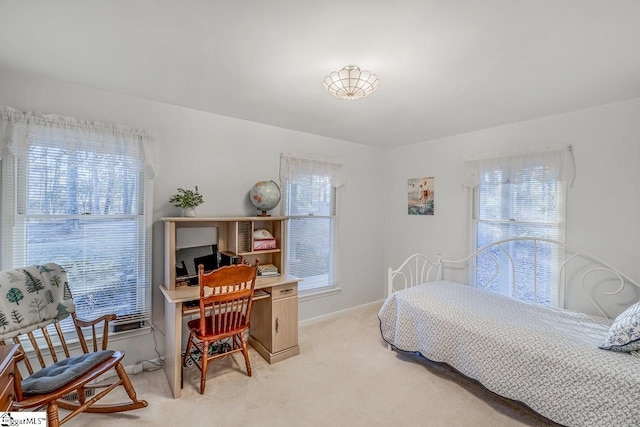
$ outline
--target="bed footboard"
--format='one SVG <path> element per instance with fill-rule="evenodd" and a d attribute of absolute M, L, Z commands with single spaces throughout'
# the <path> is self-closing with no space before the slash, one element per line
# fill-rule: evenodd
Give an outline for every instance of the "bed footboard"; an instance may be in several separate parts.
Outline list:
<path fill-rule="evenodd" d="M 387 285 L 388 283 L 387 296 L 399 290 L 406 289 L 419 284 L 441 279 L 441 261 L 439 256 L 437 262 L 434 262 L 424 254 L 416 253 L 407 258 L 397 269 L 388 268 L 388 276 Z"/>

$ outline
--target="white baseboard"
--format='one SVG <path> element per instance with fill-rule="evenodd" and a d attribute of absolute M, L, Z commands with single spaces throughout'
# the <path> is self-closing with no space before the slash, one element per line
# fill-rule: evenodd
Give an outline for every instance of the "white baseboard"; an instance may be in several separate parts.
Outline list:
<path fill-rule="evenodd" d="M 129 375 L 134 375 L 144 371 L 144 369 L 160 369 L 164 362 L 164 358 L 157 358 L 155 359 L 147 360 L 131 365 L 124 366 L 125 372 Z M 117 376 L 116 372 L 113 369 L 106 372 L 97 378 L 93 383 L 100 383 L 109 379 Z"/>
<path fill-rule="evenodd" d="M 149 360 L 145 360 L 132 365 L 124 366 L 126 372 L 130 375 L 134 375 L 139 373 L 147 369 L 160 369 L 164 362 L 164 358 L 159 357 L 154 359 Z"/>
<path fill-rule="evenodd" d="M 324 320 L 334 318 L 346 313 L 359 310 L 370 307 L 374 305 L 381 305 L 384 301 L 384 299 L 371 302 L 341 310 L 325 314 L 312 318 L 299 321 L 299 326 L 302 326 L 318 322 Z"/>

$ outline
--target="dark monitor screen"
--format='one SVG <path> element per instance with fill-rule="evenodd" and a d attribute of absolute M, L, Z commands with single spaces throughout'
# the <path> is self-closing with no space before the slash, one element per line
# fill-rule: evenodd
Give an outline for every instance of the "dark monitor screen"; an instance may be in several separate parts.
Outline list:
<path fill-rule="evenodd" d="M 181 248 L 176 251 L 176 277 L 193 276 L 197 276 L 198 272 L 198 265 L 203 264 L 206 271 L 212 270 L 218 268 L 218 255 L 217 244 L 209 245 Z"/>
<path fill-rule="evenodd" d="M 194 265 L 196 272 L 198 272 L 198 268 L 201 263 L 204 267 L 204 271 L 206 272 L 214 270 L 218 268 L 218 264 L 217 253 L 212 254 L 194 258 Z"/>

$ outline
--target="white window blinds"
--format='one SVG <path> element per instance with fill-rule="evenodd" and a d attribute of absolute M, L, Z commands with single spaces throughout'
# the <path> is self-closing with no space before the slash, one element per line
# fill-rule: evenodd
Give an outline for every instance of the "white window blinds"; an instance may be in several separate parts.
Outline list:
<path fill-rule="evenodd" d="M 287 226 L 287 267 L 289 273 L 303 279 L 299 286 L 301 291 L 335 287 L 338 283 L 337 272 L 337 228 L 338 224 L 336 187 L 343 184 L 343 168 L 341 163 L 310 158 L 303 156 L 282 154 L 281 159 L 281 181 L 283 185 L 283 214 L 290 217 Z"/>
<path fill-rule="evenodd" d="M 496 241 L 514 237 L 533 236 L 565 242 L 565 201 L 566 179 L 573 181 L 573 173 L 562 174 L 570 169 L 564 159 L 568 148 L 557 151 L 510 156 L 467 163 L 467 177 L 475 178 L 466 182 L 473 187 L 471 201 L 471 251 L 475 250 Z M 502 245 L 514 261 L 513 266 L 505 253 L 498 248 L 477 258 L 471 280 L 477 285 L 485 285 L 492 290 L 527 301 L 561 306 L 558 283 L 563 254 L 552 248 L 550 244 L 538 244 L 535 249 L 532 241 L 516 241 Z M 492 282 L 494 259 L 498 261 L 500 274 Z M 537 302 L 531 290 L 534 280 L 537 285 Z M 516 269 L 517 283 L 513 283 L 512 269 Z M 537 259 L 538 269 L 534 272 L 533 259 Z"/>
<path fill-rule="evenodd" d="M 152 137 L 143 132 L 56 116 L 24 114 L 4 109 L 4 135 L 11 139 L 9 154 L 3 158 L 2 223 L 2 251 L 3 269 L 52 262 L 62 264 L 68 272 L 70 288 L 80 317 L 92 318 L 111 313 L 117 314 L 119 323 L 150 320 L 150 254 L 151 196 L 153 167 L 146 154 L 152 148 L 144 146 Z"/>

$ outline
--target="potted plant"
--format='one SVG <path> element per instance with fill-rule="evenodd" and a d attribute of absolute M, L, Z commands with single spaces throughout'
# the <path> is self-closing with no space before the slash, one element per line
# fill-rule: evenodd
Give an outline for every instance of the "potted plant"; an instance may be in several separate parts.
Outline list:
<path fill-rule="evenodd" d="M 204 202 L 202 195 L 199 193 L 197 185 L 194 190 L 186 189 L 178 187 L 177 191 L 179 192 L 171 197 L 170 202 L 175 206 L 183 209 L 183 215 L 187 217 L 195 217 L 195 208 Z"/>

